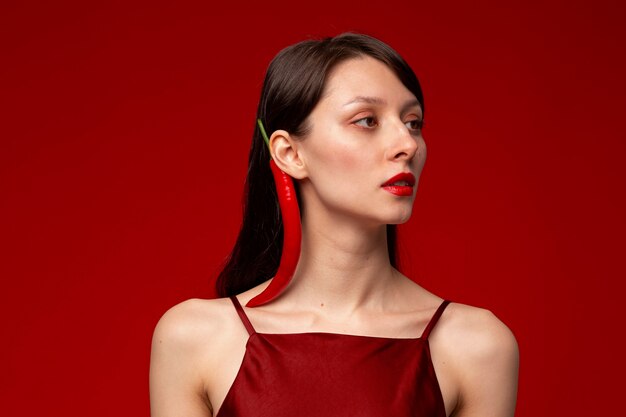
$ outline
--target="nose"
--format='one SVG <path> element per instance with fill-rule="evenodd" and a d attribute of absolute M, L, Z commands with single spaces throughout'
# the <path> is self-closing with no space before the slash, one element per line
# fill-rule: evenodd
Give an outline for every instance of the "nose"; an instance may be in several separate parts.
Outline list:
<path fill-rule="evenodd" d="M 399 121 L 393 124 L 393 131 L 390 136 L 394 139 L 390 141 L 390 144 L 387 150 L 389 159 L 396 160 L 404 159 L 410 161 L 414 158 L 419 147 L 417 134 L 411 132 L 403 122 L 399 120 Z"/>

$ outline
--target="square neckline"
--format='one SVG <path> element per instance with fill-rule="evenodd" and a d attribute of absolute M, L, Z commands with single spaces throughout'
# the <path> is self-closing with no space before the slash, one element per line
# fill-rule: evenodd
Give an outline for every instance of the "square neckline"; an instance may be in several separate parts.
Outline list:
<path fill-rule="evenodd" d="M 279 333 L 257 332 L 256 330 L 249 335 L 251 336 L 255 334 L 261 336 L 271 336 L 269 337 L 278 336 L 276 337 L 285 336 L 330 336 L 337 337 L 360 338 L 370 339 L 389 340 L 395 341 L 396 340 L 409 340 L 413 341 L 418 340 L 425 340 L 423 336 L 415 337 L 396 337 L 376 336 L 370 335 L 348 334 L 333 332 L 316 331 L 308 332 L 301 332 Z"/>

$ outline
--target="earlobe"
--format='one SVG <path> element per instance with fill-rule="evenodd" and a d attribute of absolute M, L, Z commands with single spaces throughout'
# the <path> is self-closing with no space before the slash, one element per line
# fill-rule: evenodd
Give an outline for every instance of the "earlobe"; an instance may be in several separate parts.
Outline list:
<path fill-rule="evenodd" d="M 301 157 L 300 148 L 298 142 L 286 130 L 278 130 L 273 132 L 269 140 L 271 154 L 276 164 L 283 172 L 296 179 L 303 179 L 306 175 L 304 163 Z"/>

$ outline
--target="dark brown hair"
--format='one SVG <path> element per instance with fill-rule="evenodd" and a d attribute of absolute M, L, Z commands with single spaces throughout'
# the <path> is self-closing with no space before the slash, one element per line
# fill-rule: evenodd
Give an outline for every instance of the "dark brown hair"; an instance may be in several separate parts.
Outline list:
<path fill-rule="evenodd" d="M 411 68 L 399 54 L 384 42 L 364 34 L 344 33 L 334 37 L 317 40 L 306 40 L 287 47 L 279 52 L 270 64 L 265 77 L 257 112 L 257 118 L 261 119 L 268 133 L 281 129 L 297 137 L 303 138 L 309 129 L 307 118 L 320 99 L 329 73 L 338 64 L 346 60 L 362 56 L 369 56 L 382 62 L 393 70 L 405 87 L 414 94 L 424 111 L 423 94 L 417 78 Z M 274 276 L 278 268 L 282 252 L 283 228 L 279 204 L 272 174 L 269 166 L 270 154 L 255 120 L 255 127 L 249 157 L 248 171 L 244 187 L 243 206 L 243 221 L 234 248 L 226 260 L 216 282 L 217 294 L 222 297 L 238 294 L 258 285 Z M 397 253 L 397 231 L 395 225 L 387 225 L 387 237 L 389 257 L 392 266 L 399 268 Z M 298 184 L 294 181 L 297 196 L 300 203 Z"/>

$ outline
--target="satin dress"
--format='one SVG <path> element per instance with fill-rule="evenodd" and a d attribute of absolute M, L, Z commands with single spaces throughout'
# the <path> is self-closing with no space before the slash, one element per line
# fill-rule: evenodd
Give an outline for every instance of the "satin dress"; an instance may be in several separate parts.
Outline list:
<path fill-rule="evenodd" d="M 431 358 L 428 337 L 449 302 L 443 301 L 419 338 L 392 338 L 319 332 L 276 334 L 256 332 L 236 296 L 230 296 L 235 308 L 249 334 L 243 360 L 233 383 L 215 417 L 382 417 L 446 417 L 444 403 Z"/>

